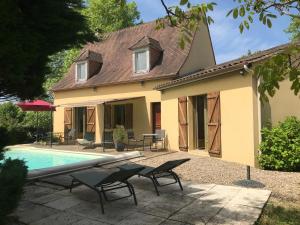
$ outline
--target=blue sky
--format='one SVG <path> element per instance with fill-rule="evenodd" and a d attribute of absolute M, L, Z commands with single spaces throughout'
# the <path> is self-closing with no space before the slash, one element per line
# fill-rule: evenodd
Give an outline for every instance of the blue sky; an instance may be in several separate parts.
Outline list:
<path fill-rule="evenodd" d="M 234 7 L 236 3 L 232 0 L 213 0 L 218 4 L 214 11 L 211 15 L 216 23 L 210 26 L 210 31 L 216 58 L 218 64 L 241 56 L 247 54 L 248 50 L 254 51 L 266 49 L 289 41 L 289 37 L 283 30 L 287 28 L 289 23 L 289 18 L 285 17 L 280 17 L 273 21 L 273 27 L 270 29 L 263 25 L 256 19 L 249 31 L 247 30 L 241 35 L 238 28 L 240 21 L 225 16 L 229 10 Z M 141 12 L 141 18 L 145 22 L 154 20 L 165 15 L 164 10 L 159 0 L 135 0 L 138 6 L 138 10 Z M 169 6 L 178 4 L 179 0 L 166 0 L 166 2 Z M 191 2 L 195 3 L 204 2 L 200 0 L 192 0 Z"/>

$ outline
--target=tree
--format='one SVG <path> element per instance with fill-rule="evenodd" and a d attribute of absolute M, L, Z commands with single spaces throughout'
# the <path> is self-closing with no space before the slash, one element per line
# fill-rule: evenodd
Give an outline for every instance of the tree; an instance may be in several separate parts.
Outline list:
<path fill-rule="evenodd" d="M 83 14 L 87 17 L 90 28 L 97 34 L 101 36 L 102 34 L 112 32 L 124 28 L 135 25 L 137 21 L 140 17 L 140 13 L 137 9 L 137 6 L 135 2 L 128 3 L 124 0 L 123 5 L 118 4 L 115 0 L 88 0 L 88 6 L 84 11 L 83 9 Z"/>
<path fill-rule="evenodd" d="M 6 0 L 0 1 L 0 53 L 0 94 L 7 96 L 17 96 L 23 99 L 30 99 L 43 93 L 42 85 L 44 81 L 44 77 L 48 70 L 46 65 L 48 61 L 48 56 L 53 54 L 58 51 L 65 49 L 75 44 L 80 44 L 92 39 L 92 35 L 87 24 L 85 19 L 79 12 L 83 5 L 81 0 L 22 0 L 18 1 Z"/>
<path fill-rule="evenodd" d="M 100 38 L 105 34 L 111 32 L 124 28 L 135 25 L 137 23 L 141 13 L 137 10 L 137 6 L 135 2 L 129 2 L 128 4 L 126 0 L 124 6 L 119 5 L 115 0 L 89 0 L 87 7 L 80 11 L 87 19 L 88 25 L 93 32 Z M 52 86 L 60 80 L 68 70 L 69 68 L 80 52 L 80 46 L 75 46 L 67 50 L 63 50 L 49 57 L 51 61 L 48 63 L 49 71 L 46 75 L 46 79 L 44 83 L 44 88 L 46 92 L 50 90 Z"/>

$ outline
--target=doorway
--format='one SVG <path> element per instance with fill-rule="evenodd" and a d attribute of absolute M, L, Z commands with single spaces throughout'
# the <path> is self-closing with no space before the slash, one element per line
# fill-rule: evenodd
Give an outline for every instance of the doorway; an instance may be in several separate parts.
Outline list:
<path fill-rule="evenodd" d="M 161 103 L 159 102 L 154 102 L 156 103 L 152 103 L 152 130 L 154 134 L 156 129 L 161 129 Z"/>
<path fill-rule="evenodd" d="M 195 144 L 196 149 L 203 150 L 206 148 L 207 127 L 206 125 L 207 123 L 207 100 L 206 95 L 201 95 L 199 96 L 195 96 L 194 99 L 194 116 Z"/>
<path fill-rule="evenodd" d="M 75 128 L 77 136 L 77 138 L 83 138 L 86 131 L 86 107 L 79 107 L 75 108 Z"/>

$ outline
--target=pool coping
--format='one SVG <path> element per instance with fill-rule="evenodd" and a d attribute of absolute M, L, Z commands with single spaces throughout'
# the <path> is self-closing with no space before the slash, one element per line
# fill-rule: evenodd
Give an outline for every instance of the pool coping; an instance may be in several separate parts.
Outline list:
<path fill-rule="evenodd" d="M 48 177 L 61 175 L 81 170 L 88 169 L 93 167 L 106 165 L 123 161 L 141 157 L 144 155 L 141 152 L 137 151 L 128 152 L 122 153 L 115 155 L 99 153 L 81 152 L 76 152 L 64 150 L 50 149 L 42 149 L 34 147 L 27 147 L 33 149 L 44 151 L 53 151 L 63 153 L 79 154 L 101 156 L 107 156 L 105 157 L 96 159 L 86 160 L 79 162 L 56 166 L 39 169 L 29 170 L 26 181 L 29 182 L 44 178 L 48 178 Z M 8 147 L 18 148 L 18 146 L 8 146 Z"/>

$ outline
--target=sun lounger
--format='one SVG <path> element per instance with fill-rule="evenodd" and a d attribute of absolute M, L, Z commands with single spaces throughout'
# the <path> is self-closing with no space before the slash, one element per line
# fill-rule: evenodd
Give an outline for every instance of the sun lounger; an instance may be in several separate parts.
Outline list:
<path fill-rule="evenodd" d="M 94 135 L 94 133 L 90 133 L 89 132 L 85 133 L 85 134 L 83 139 L 78 139 L 76 140 L 78 144 L 79 145 L 85 146 L 84 147 L 84 149 L 93 148 L 94 148 L 94 143 L 95 145 L 94 138 L 95 140 Z"/>
<path fill-rule="evenodd" d="M 159 196 L 158 186 L 159 187 L 160 187 L 178 183 L 181 190 L 183 190 L 180 180 L 179 176 L 173 171 L 173 169 L 190 160 L 189 158 L 184 158 L 186 159 L 180 159 L 176 160 L 168 161 L 157 167 L 152 167 L 144 166 L 146 167 L 137 174 L 141 176 L 151 179 L 155 188 L 155 190 L 158 196 Z M 164 184 L 160 184 L 158 181 L 159 178 L 163 178 L 165 177 L 171 177 L 175 180 L 174 181 Z M 131 168 L 136 168 L 138 164 L 127 164 L 117 167 L 123 170 L 127 170 Z"/>
<path fill-rule="evenodd" d="M 129 169 L 123 169 L 99 171 L 92 170 L 75 173 L 70 175 L 73 179 L 70 188 L 70 192 L 72 192 L 72 188 L 77 184 L 80 183 L 88 187 L 97 192 L 99 197 L 101 208 L 102 213 L 104 214 L 104 209 L 102 195 L 106 201 L 113 201 L 133 196 L 135 205 L 137 205 L 136 197 L 133 185 L 128 182 L 128 179 L 135 175 L 145 167 L 142 166 L 136 166 Z M 117 189 L 121 189 L 122 188 L 128 188 L 129 192 L 129 195 L 117 198 L 108 199 L 106 192 Z"/>

